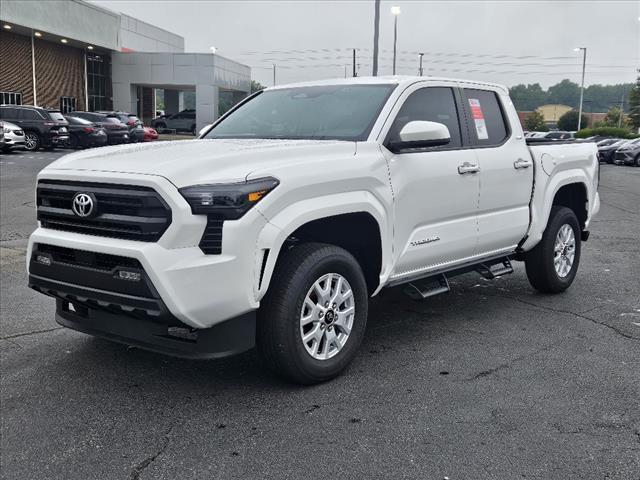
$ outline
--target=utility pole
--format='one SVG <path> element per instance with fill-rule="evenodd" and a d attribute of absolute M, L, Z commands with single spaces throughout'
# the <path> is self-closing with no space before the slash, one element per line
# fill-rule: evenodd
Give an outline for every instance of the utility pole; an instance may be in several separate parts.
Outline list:
<path fill-rule="evenodd" d="M 584 85 L 585 71 L 586 61 L 587 47 L 579 47 L 574 50 L 577 51 L 582 51 L 583 53 L 582 77 L 581 84 L 580 100 L 579 111 L 578 125 L 577 130 L 579 131 L 581 128 L 581 121 L 583 105 L 584 89 Z"/>
<path fill-rule="evenodd" d="M 396 76 L 396 68 L 397 46 L 397 23 L 398 17 L 401 12 L 399 6 L 394 6 L 391 8 L 391 12 L 394 16 L 394 32 L 393 55 L 393 67 L 392 74 Z"/>
<path fill-rule="evenodd" d="M 273 64 L 273 84 L 275 87 L 276 83 L 276 64 Z"/>
<path fill-rule="evenodd" d="M 372 75 L 377 77 L 378 71 L 378 47 L 379 33 L 380 11 L 380 0 L 374 0 L 375 9 L 374 20 L 374 34 L 373 57 L 373 68 Z"/>
<path fill-rule="evenodd" d="M 624 112 L 623 107 L 624 109 L 624 91 L 623 89 L 620 106 L 620 113 L 619 117 L 618 128 L 621 128 L 622 124 L 622 121 L 624 113 L 622 112 Z"/>
<path fill-rule="evenodd" d="M 423 59 L 424 53 L 419 53 L 419 76 L 423 76 Z"/>
<path fill-rule="evenodd" d="M 357 49 L 353 48 L 353 77 L 357 77 L 356 62 L 356 50 Z"/>

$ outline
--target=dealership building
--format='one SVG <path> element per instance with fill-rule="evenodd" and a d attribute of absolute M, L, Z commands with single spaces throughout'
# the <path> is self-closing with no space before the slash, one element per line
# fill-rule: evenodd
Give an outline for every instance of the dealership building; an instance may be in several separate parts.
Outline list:
<path fill-rule="evenodd" d="M 236 103 L 250 92 L 250 67 L 215 54 L 183 52 L 185 38 L 132 17 L 111 11 L 80 0 L 55 0 L 32 2 L 17 0 L 1 0 L 0 5 L 0 75 L 0 104 L 27 104 L 60 109 L 64 112 L 75 110 L 120 110 L 135 113 L 147 123 L 156 115 L 156 92 L 164 91 L 165 114 L 182 111 L 185 92 L 195 93 L 196 130 L 218 118 L 220 98 Z"/>

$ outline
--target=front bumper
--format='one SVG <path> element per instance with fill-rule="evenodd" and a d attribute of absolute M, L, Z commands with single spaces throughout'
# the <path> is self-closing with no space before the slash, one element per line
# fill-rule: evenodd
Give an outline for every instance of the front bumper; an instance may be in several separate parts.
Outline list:
<path fill-rule="evenodd" d="M 206 329 L 259 308 L 257 297 L 261 252 L 256 252 L 256 239 L 267 221 L 253 208 L 241 220 L 224 222 L 221 254 L 206 256 L 198 246 L 206 225 L 206 216 L 192 215 L 190 206 L 168 180 L 158 176 L 95 172 L 63 172 L 47 171 L 46 179 L 138 185 L 153 187 L 162 197 L 172 210 L 172 222 L 157 243 L 105 237 L 39 227 L 30 237 L 27 255 L 29 273 L 49 280 L 57 278 L 43 270 L 33 272 L 29 264 L 33 255 L 41 244 L 94 253 L 123 257 L 137 261 L 169 315 L 188 327 Z M 108 281 L 102 279 L 97 283 L 74 279 L 68 288 L 99 288 Z M 115 288 L 108 285 L 106 293 L 115 293 Z M 133 297 L 142 295 L 129 292 Z M 116 292 L 127 294 L 127 290 Z M 66 291 L 58 287 L 57 291 Z"/>
<path fill-rule="evenodd" d="M 635 161 L 635 156 L 638 153 L 634 151 L 616 151 L 614 158 L 614 163 L 617 165 L 634 165 Z"/>

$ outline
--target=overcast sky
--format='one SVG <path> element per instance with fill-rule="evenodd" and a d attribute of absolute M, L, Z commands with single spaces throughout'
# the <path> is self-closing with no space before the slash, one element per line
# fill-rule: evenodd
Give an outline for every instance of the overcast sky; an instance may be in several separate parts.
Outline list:
<path fill-rule="evenodd" d="M 390 11 L 392 5 L 400 5 L 401 13 L 398 19 L 398 74 L 418 74 L 418 52 L 424 52 L 425 75 L 447 76 L 492 81 L 509 85 L 539 82 L 545 87 L 566 78 L 580 82 L 582 56 L 572 49 L 578 46 L 588 47 L 586 84 L 632 82 L 640 65 L 640 1 L 438 1 L 381 1 L 380 42 L 380 74 L 392 74 L 393 17 Z M 276 63 L 277 83 L 344 76 L 345 68 L 351 74 L 351 48 L 357 48 L 358 75 L 371 75 L 374 0 L 344 1 L 149 1 L 95 0 L 98 5 L 130 15 L 183 36 L 187 52 L 207 52 L 214 45 L 219 54 L 252 67 L 252 78 L 265 85 L 273 84 L 271 65 Z"/>

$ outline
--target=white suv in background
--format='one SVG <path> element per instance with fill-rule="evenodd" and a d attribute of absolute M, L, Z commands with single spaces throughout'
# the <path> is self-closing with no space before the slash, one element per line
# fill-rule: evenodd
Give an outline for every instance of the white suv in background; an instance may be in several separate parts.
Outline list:
<path fill-rule="evenodd" d="M 1 151 L 6 153 L 13 149 L 25 149 L 25 135 L 23 130 L 18 126 L 12 123 L 4 121 L 0 121 L 0 126 L 5 140 L 0 145 Z"/>

